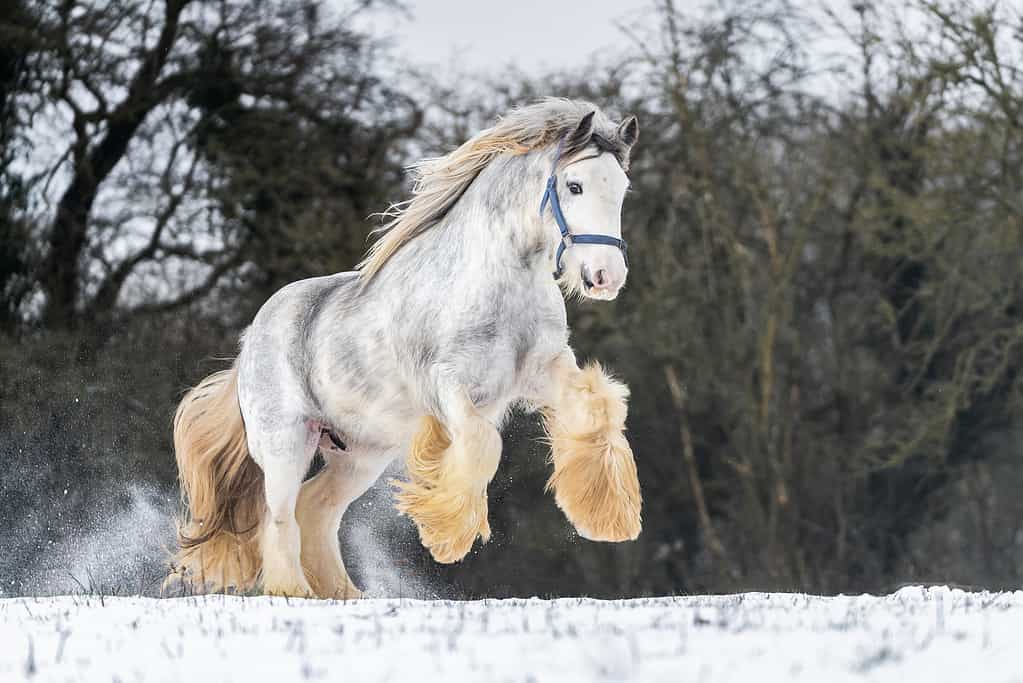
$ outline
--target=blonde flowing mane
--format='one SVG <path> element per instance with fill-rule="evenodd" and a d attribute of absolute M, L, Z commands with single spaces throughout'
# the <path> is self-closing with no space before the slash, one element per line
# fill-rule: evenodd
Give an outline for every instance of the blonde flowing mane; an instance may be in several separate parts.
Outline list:
<path fill-rule="evenodd" d="M 547 97 L 533 104 L 513 109 L 493 126 L 482 131 L 445 156 L 425 159 L 409 167 L 413 180 L 412 195 L 409 200 L 393 205 L 381 215 L 390 219 L 385 225 L 373 232 L 381 234 L 358 267 L 363 284 L 368 283 L 388 260 L 405 244 L 440 221 L 484 168 L 500 154 L 520 155 L 553 144 L 561 137 L 574 131 L 585 115 L 595 111 L 592 135 L 580 140 L 569 140 L 563 155 L 570 156 L 595 140 L 608 150 L 615 152 L 623 166 L 627 164 L 627 149 L 615 144 L 616 126 L 594 105 L 589 102 Z"/>

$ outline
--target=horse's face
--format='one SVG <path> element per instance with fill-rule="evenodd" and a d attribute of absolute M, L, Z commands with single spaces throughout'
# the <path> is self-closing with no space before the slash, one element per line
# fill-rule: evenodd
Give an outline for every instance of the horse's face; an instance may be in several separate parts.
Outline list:
<path fill-rule="evenodd" d="M 565 166 L 558 178 L 558 193 L 569 230 L 574 234 L 602 235 L 622 239 L 621 215 L 624 198 L 629 185 L 628 177 L 613 154 L 599 151 L 592 147 L 582 152 Z M 563 280 L 568 289 L 593 299 L 610 300 L 616 298 L 627 277 L 628 268 L 624 255 L 618 248 L 604 244 L 576 244 L 565 250 L 562 263 L 564 270 Z"/>

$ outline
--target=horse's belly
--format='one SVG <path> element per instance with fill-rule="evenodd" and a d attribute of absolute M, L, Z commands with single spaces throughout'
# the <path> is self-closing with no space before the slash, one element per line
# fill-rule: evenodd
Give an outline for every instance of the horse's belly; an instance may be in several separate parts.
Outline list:
<path fill-rule="evenodd" d="M 367 447 L 386 449 L 401 448 L 411 440 L 418 422 L 416 411 L 407 397 L 399 393 L 389 393 L 386 397 L 374 398 L 350 395 L 343 401 L 338 401 L 324 408 L 325 417 L 343 438 Z"/>

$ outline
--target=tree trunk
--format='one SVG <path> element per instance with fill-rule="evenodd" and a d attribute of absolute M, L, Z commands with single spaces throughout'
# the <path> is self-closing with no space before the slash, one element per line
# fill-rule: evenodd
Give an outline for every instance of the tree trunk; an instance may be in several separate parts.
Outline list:
<path fill-rule="evenodd" d="M 107 131 L 102 140 L 87 153 L 80 156 L 76 162 L 71 183 L 60 199 L 50 232 L 48 253 L 44 262 L 40 279 L 46 295 L 43 323 L 48 328 L 73 328 L 79 321 L 79 301 L 82 284 L 80 269 L 82 252 L 87 242 L 89 216 L 101 184 L 125 154 L 129 144 L 148 114 L 160 103 L 167 93 L 159 91 L 158 80 L 177 36 L 179 16 L 189 0 L 167 0 L 164 25 L 156 45 L 146 54 L 131 81 L 127 96 L 109 115 Z M 76 126 L 83 136 L 85 126 Z"/>

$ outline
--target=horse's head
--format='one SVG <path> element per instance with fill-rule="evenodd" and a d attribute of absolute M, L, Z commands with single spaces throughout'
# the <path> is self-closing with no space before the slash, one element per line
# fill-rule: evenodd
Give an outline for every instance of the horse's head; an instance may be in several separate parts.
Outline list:
<path fill-rule="evenodd" d="M 595 299 L 610 300 L 615 298 L 627 279 L 628 264 L 621 226 L 622 204 L 630 183 L 626 173 L 630 149 L 638 137 L 638 122 L 632 115 L 615 127 L 597 129 L 594 122 L 595 111 L 583 116 L 576 128 L 559 142 L 554 166 L 541 207 L 545 222 L 551 223 L 550 233 L 553 239 L 560 237 L 561 243 L 557 250 L 555 275 L 566 290 Z M 550 203 L 551 211 L 545 210 Z"/>

